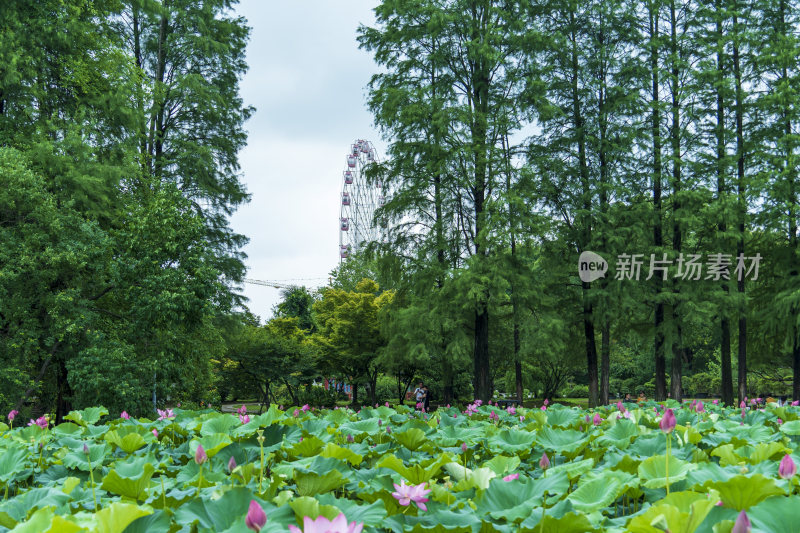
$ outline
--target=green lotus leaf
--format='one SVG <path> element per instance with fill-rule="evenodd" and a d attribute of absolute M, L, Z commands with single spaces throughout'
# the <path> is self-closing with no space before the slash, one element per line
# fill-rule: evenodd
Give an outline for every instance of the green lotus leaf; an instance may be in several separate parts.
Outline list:
<path fill-rule="evenodd" d="M 344 448 L 333 443 L 328 443 L 322 451 L 320 455 L 323 457 L 329 457 L 347 461 L 354 466 L 358 466 L 363 460 L 363 456 L 358 454 L 347 448 Z"/>
<path fill-rule="evenodd" d="M 417 428 L 412 428 L 405 431 L 397 431 L 392 434 L 393 439 L 405 447 L 412 451 L 416 451 L 420 446 L 426 442 L 425 432 Z"/>
<path fill-rule="evenodd" d="M 396 456 L 392 454 L 385 454 L 375 465 L 376 468 L 382 467 L 391 469 L 399 474 L 411 484 L 418 484 L 429 481 L 436 475 L 443 466 L 450 462 L 450 458 L 443 454 L 433 460 L 433 462 L 426 467 L 421 464 L 416 464 L 409 467 L 405 466 L 404 462 Z"/>
<path fill-rule="evenodd" d="M 241 521 L 243 526 L 244 518 L 247 514 L 250 503 L 255 497 L 249 488 L 241 487 L 235 487 L 225 492 L 221 497 L 214 499 L 199 497 L 181 505 L 175 510 L 174 520 L 177 524 L 186 528 L 195 528 L 200 531 L 209 532 L 223 532 L 232 526 L 234 522 Z M 256 500 L 272 519 L 274 514 L 270 510 L 274 508 L 271 504 L 266 504 L 262 501 Z"/>
<path fill-rule="evenodd" d="M 512 456 L 498 455 L 489 460 L 482 465 L 489 468 L 498 475 L 502 475 L 512 472 L 519 467 L 521 461 L 518 456 Z"/>
<path fill-rule="evenodd" d="M 214 413 L 211 418 L 207 419 L 201 426 L 200 433 L 203 436 L 209 436 L 217 434 L 230 434 L 231 429 L 241 425 L 241 423 L 237 417 L 230 414 Z"/>
<path fill-rule="evenodd" d="M 638 426 L 629 420 L 623 418 L 619 420 L 607 431 L 597 439 L 598 443 L 605 446 L 612 446 L 622 450 L 626 449 L 630 444 L 632 439 L 639 435 L 639 430 Z"/>
<path fill-rule="evenodd" d="M 491 437 L 487 442 L 488 447 L 495 453 L 517 453 L 523 451 L 527 451 L 531 449 L 536 438 L 534 433 L 522 430 L 513 431 L 508 429 L 504 429 L 497 434 Z"/>
<path fill-rule="evenodd" d="M 64 465 L 69 468 L 78 469 L 86 472 L 90 472 L 90 464 L 92 469 L 96 469 L 102 466 L 111 449 L 104 441 L 102 444 L 90 443 L 86 443 L 89 453 L 88 458 L 83 449 L 83 444 L 77 446 L 71 451 L 66 454 L 62 460 Z"/>
<path fill-rule="evenodd" d="M 671 533 L 694 533 L 703 522 L 715 505 L 717 500 L 708 498 L 706 494 L 686 491 L 682 492 L 672 493 L 663 500 L 630 520 L 625 528 L 632 533 L 657 533 L 665 530 L 657 528 L 652 524 L 665 524 Z"/>
<path fill-rule="evenodd" d="M 364 435 L 375 434 L 382 430 L 383 426 L 379 426 L 377 418 L 372 418 L 370 419 L 362 420 L 355 422 L 350 422 L 343 424 L 339 427 L 339 432 L 343 434 L 350 434 L 354 436 L 359 435 Z"/>
<path fill-rule="evenodd" d="M 20 524 L 13 528 L 14 533 L 71 533 L 85 530 L 77 524 L 68 520 L 61 516 L 55 515 L 52 507 L 45 507 L 33 513 L 31 517 L 23 523 Z"/>
<path fill-rule="evenodd" d="M 99 421 L 101 417 L 109 414 L 108 410 L 104 407 L 100 406 L 101 407 L 90 407 L 80 411 L 72 411 L 64 417 L 64 419 L 73 421 L 81 426 L 86 426 L 95 424 Z"/>
<path fill-rule="evenodd" d="M 149 485 L 150 480 L 155 470 L 152 464 L 153 458 L 144 456 L 129 460 L 125 462 L 117 462 L 107 475 L 103 478 L 101 488 L 109 492 L 135 500 L 140 500 L 144 499 L 145 492 Z"/>
<path fill-rule="evenodd" d="M 552 450 L 561 453 L 572 453 L 582 448 L 588 440 L 588 435 L 579 431 L 554 429 L 549 427 L 543 427 L 536 436 L 537 444 L 548 450 Z"/>
<path fill-rule="evenodd" d="M 69 436 L 74 438 L 78 438 L 82 435 L 85 430 L 82 426 L 75 424 L 71 422 L 64 422 L 52 428 L 53 433 L 58 436 Z"/>
<path fill-rule="evenodd" d="M 5 484 L 14 479 L 21 473 L 24 467 L 28 452 L 26 447 L 16 443 L 12 443 L 9 447 L 0 450 L 0 482 Z"/>
<path fill-rule="evenodd" d="M 199 445 L 202 445 L 206 453 L 209 458 L 214 457 L 218 452 L 232 443 L 231 438 L 225 434 L 216 433 L 211 435 L 206 435 L 197 440 L 191 441 L 189 445 L 189 451 L 192 456 L 194 456 Z"/>
<path fill-rule="evenodd" d="M 546 424 L 550 426 L 567 427 L 573 426 L 579 419 L 580 415 L 577 411 L 557 405 L 555 405 L 546 411 Z"/>
<path fill-rule="evenodd" d="M 315 436 L 304 437 L 303 440 L 294 444 L 287 452 L 293 457 L 315 457 L 325 445 L 323 441 Z"/>
<path fill-rule="evenodd" d="M 125 530 L 127 526 L 140 517 L 149 515 L 152 511 L 147 510 L 133 504 L 118 502 L 114 502 L 97 512 L 94 516 L 96 524 L 94 532 L 99 533 L 119 533 Z"/>
<path fill-rule="evenodd" d="M 638 472 L 639 477 L 642 481 L 644 486 L 648 488 L 657 488 L 666 487 L 668 482 L 671 485 L 676 482 L 685 479 L 689 472 L 697 468 L 696 464 L 686 462 L 672 455 L 669 456 L 668 469 L 666 464 L 667 456 L 663 455 L 659 455 L 650 458 L 644 461 L 639 465 Z"/>
<path fill-rule="evenodd" d="M 780 425 L 780 431 L 785 434 L 795 436 L 800 434 L 800 420 L 792 420 L 784 423 Z"/>
<path fill-rule="evenodd" d="M 487 514 L 496 520 L 503 520 L 513 523 L 518 523 L 528 517 L 534 507 L 541 504 L 541 500 L 535 497 L 536 491 L 533 481 L 528 479 L 511 482 L 506 482 L 499 478 L 495 478 L 490 481 L 488 489 L 481 492 L 476 500 L 477 510 L 480 514 Z"/>
<path fill-rule="evenodd" d="M 715 481 L 705 484 L 705 487 L 718 490 L 723 506 L 739 511 L 749 509 L 770 496 L 785 495 L 785 490 L 777 485 L 775 481 L 760 474 L 749 476 L 739 475 L 724 481 Z"/>
<path fill-rule="evenodd" d="M 118 447 L 128 454 L 132 453 L 144 446 L 149 442 L 153 442 L 155 438 L 152 433 L 148 432 L 142 427 L 129 425 L 130 426 L 123 426 L 115 430 L 108 431 L 104 436 L 104 439 L 111 444 Z"/>
<path fill-rule="evenodd" d="M 319 474 L 312 472 L 300 472 L 296 470 L 294 473 L 294 479 L 296 483 L 298 492 L 302 496 L 308 496 L 320 494 L 336 489 L 345 484 L 347 481 L 338 470 L 333 470 L 329 471 L 324 474 Z"/>
<path fill-rule="evenodd" d="M 43 509 L 48 507 L 59 508 L 71 499 L 69 495 L 55 488 L 34 488 L 13 499 L 4 501 L 0 506 L 0 514 L 4 515 L 0 520 L 0 524 L 11 529 L 18 522 L 24 521 L 31 512 L 36 509 Z"/>
<path fill-rule="evenodd" d="M 711 456 L 718 457 L 720 458 L 720 466 L 724 467 L 732 465 L 736 465 L 742 462 L 745 462 L 745 459 L 736 453 L 733 444 L 726 444 L 716 448 L 711 452 Z"/>
<path fill-rule="evenodd" d="M 752 524 L 754 531 L 774 533 L 797 533 L 800 529 L 800 521 L 798 518 L 798 509 L 800 509 L 800 496 L 796 495 L 788 497 L 774 497 L 768 498 L 755 506 L 750 508 L 747 512 Z"/>
<path fill-rule="evenodd" d="M 765 461 L 778 461 L 786 454 L 791 453 L 792 449 L 785 447 L 782 443 L 776 442 L 771 442 L 767 443 L 759 443 L 754 447 L 749 455 L 750 462 L 756 464 Z"/>
<path fill-rule="evenodd" d="M 594 466 L 594 459 L 585 459 L 577 461 L 567 461 L 549 469 L 548 474 L 551 474 L 564 471 L 570 479 L 575 479 L 590 471 Z"/>
<path fill-rule="evenodd" d="M 298 525 L 302 526 L 304 517 L 308 517 L 315 519 L 321 515 L 331 520 L 337 517 L 341 512 L 338 508 L 331 505 L 322 505 L 314 498 L 306 495 L 295 499 L 288 504 L 294 512 Z"/>
<path fill-rule="evenodd" d="M 329 505 L 335 507 L 345 514 L 349 523 L 354 521 L 357 523 L 363 522 L 366 526 L 379 527 L 387 515 L 387 512 L 383 500 L 377 500 L 368 505 L 360 504 L 350 499 L 342 498 L 336 498 L 331 492 L 319 495 L 317 499 L 321 505 Z"/>
<path fill-rule="evenodd" d="M 122 533 L 169 533 L 171 524 L 171 514 L 162 510 L 158 510 L 151 514 L 140 517 L 129 524 Z"/>
<path fill-rule="evenodd" d="M 557 518 L 545 513 L 543 519 L 540 519 L 538 524 L 532 528 L 522 528 L 518 531 L 522 533 L 536 533 L 540 531 L 545 531 L 548 533 L 591 533 L 601 531 L 594 527 L 586 515 L 573 512 L 567 513 Z"/>
<path fill-rule="evenodd" d="M 575 509 L 583 513 L 591 513 L 604 508 L 610 504 L 618 498 L 621 492 L 621 484 L 618 479 L 601 477 L 582 484 L 573 492 L 566 497 L 572 504 Z"/>

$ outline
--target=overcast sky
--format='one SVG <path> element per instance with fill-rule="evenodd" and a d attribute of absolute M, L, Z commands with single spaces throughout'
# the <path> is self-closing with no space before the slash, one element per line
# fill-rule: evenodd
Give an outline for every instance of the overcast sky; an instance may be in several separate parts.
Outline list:
<path fill-rule="evenodd" d="M 247 54 L 249 70 L 240 84 L 245 104 L 256 107 L 256 112 L 246 125 L 249 135 L 248 145 L 240 154 L 243 180 L 252 196 L 251 202 L 237 211 L 231 221 L 232 230 L 250 237 L 246 247 L 248 278 L 311 285 L 326 284 L 328 274 L 338 263 L 340 193 L 346 153 L 354 139 L 363 138 L 372 140 L 382 157 L 385 149 L 366 106 L 366 86 L 377 67 L 367 52 L 359 50 L 355 35 L 359 24 L 373 25 L 373 9 L 378 0 L 293 0 L 282 2 L 271 0 L 242 0 L 237 11 L 247 19 L 252 29 Z M 268 319 L 280 297 L 279 289 L 246 284 L 243 293 L 250 299 L 249 309 L 263 320 Z"/>

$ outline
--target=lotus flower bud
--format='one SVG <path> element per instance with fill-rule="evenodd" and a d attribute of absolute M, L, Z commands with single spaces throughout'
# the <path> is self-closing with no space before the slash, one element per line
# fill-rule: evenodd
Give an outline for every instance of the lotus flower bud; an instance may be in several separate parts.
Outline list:
<path fill-rule="evenodd" d="M 349 434 L 348 434 L 346 438 L 346 440 L 348 443 L 352 443 L 354 442 L 354 438 L 353 435 Z"/>
<path fill-rule="evenodd" d="M 793 460 L 789 455 L 785 455 L 781 461 L 779 467 L 779 476 L 784 479 L 790 479 L 796 474 L 797 470 L 796 466 Z"/>
<path fill-rule="evenodd" d="M 299 411 L 298 409 L 294 409 L 293 414 L 294 417 L 298 417 L 299 415 Z"/>
<path fill-rule="evenodd" d="M 519 477 L 519 473 L 513 473 L 503 477 L 503 481 L 508 482 L 515 480 L 517 480 Z"/>
<path fill-rule="evenodd" d="M 676 420 L 672 409 L 667 409 L 660 422 L 659 425 L 662 431 L 666 433 L 670 433 L 674 429 L 676 425 Z"/>
<path fill-rule="evenodd" d="M 86 443 L 84 443 L 83 446 L 83 452 L 87 457 L 90 455 L 90 451 Z"/>
<path fill-rule="evenodd" d="M 207 454 L 202 446 L 203 445 L 198 445 L 198 447 L 195 454 L 195 462 L 199 465 L 201 465 L 208 460 Z"/>
<path fill-rule="evenodd" d="M 617 408 L 621 413 L 624 409 L 623 402 L 619 401 L 617 403 Z"/>
<path fill-rule="evenodd" d="M 386 432 L 387 434 L 391 434 L 392 433 L 391 426 L 388 426 L 387 424 Z"/>
<path fill-rule="evenodd" d="M 227 465 L 229 472 L 232 472 L 237 466 L 234 456 L 231 456 L 229 460 Z"/>
<path fill-rule="evenodd" d="M 267 521 L 267 517 L 262 507 L 255 500 L 251 500 L 245 521 L 246 527 L 258 533 L 263 528 Z"/>
<path fill-rule="evenodd" d="M 746 513 L 743 509 L 739 514 L 731 531 L 731 533 L 749 533 L 751 530 L 751 523 Z"/>
<path fill-rule="evenodd" d="M 712 402 L 714 405 L 718 405 L 719 404 L 719 400 L 717 399 L 713 399 Z"/>
<path fill-rule="evenodd" d="M 543 453 L 543 454 L 539 462 L 539 466 L 544 470 L 548 469 L 550 466 L 550 461 L 546 453 Z"/>
<path fill-rule="evenodd" d="M 130 418 L 129 414 L 125 411 L 124 411 L 120 414 L 120 418 L 123 419 L 127 420 Z"/>
<path fill-rule="evenodd" d="M 704 412 L 704 405 L 702 401 L 698 401 L 696 405 L 696 412 L 700 413 Z"/>
<path fill-rule="evenodd" d="M 602 423 L 602 419 L 599 414 L 600 413 L 595 413 L 594 417 L 593 418 L 593 424 L 596 426 L 600 425 Z"/>
<path fill-rule="evenodd" d="M 466 452 L 468 448 L 466 443 L 464 441 L 461 445 L 461 449 L 462 453 L 466 453 Z"/>
<path fill-rule="evenodd" d="M 157 438 L 158 437 L 158 433 L 157 429 L 154 428 L 152 431 L 153 435 Z"/>

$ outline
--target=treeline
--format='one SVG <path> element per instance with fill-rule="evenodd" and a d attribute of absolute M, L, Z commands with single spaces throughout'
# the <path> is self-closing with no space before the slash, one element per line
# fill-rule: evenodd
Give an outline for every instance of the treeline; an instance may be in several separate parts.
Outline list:
<path fill-rule="evenodd" d="M 800 289 L 798 243 L 798 145 L 800 129 L 799 3 L 789 0 L 641 1 L 601 0 L 557 1 L 422 0 L 381 3 L 376 9 L 377 25 L 359 29 L 359 41 L 381 67 L 369 87 L 369 105 L 390 146 L 386 164 L 374 167 L 372 178 L 389 184 L 393 196 L 380 213 L 393 221 L 386 243 L 375 246 L 382 285 L 397 288 L 387 350 L 440 376 L 444 400 L 452 399 L 454 384 L 465 371 L 471 374 L 475 396 L 488 401 L 494 389 L 554 393 L 571 381 L 586 388 L 591 405 L 607 402 L 610 394 L 646 389 L 658 399 L 681 398 L 685 390 L 720 394 L 726 403 L 765 392 L 800 398 Z M 580 253 L 594 251 L 610 264 L 606 277 L 584 282 L 577 276 Z"/>
<path fill-rule="evenodd" d="M 113 410 L 144 413 L 154 408 L 151 402 L 200 397 L 212 384 L 212 358 L 224 354 L 226 325 L 239 299 L 229 285 L 243 275 L 241 247 L 245 239 L 228 228 L 228 214 L 249 197 L 238 175 L 237 153 L 246 141 L 243 123 L 251 113 L 239 96 L 238 81 L 246 69 L 244 54 L 250 28 L 232 10 L 231 0 L 45 0 L 3 2 L 0 8 L 0 357 L 0 408 L 54 413 L 58 420 L 73 407 L 102 404 Z"/>

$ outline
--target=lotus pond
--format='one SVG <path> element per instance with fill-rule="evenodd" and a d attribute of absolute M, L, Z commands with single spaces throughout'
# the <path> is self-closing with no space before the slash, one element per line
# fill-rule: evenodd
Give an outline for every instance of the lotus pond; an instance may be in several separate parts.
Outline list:
<path fill-rule="evenodd" d="M 675 429 L 662 431 L 665 406 L 620 404 L 589 411 L 554 405 L 539 410 L 472 404 L 464 411 L 449 407 L 427 415 L 403 406 L 328 410 L 271 408 L 261 415 L 227 414 L 211 411 L 163 411 L 158 420 L 122 418 L 99 407 L 69 413 L 68 421 L 53 427 L 45 420 L 0 424 L 0 531 L 31 532 L 251 532 L 321 531 L 554 532 L 620 531 L 723 532 L 748 530 L 775 533 L 800 532 L 800 498 L 794 464 L 800 462 L 800 408 L 773 404 L 736 409 L 672 403 Z"/>

